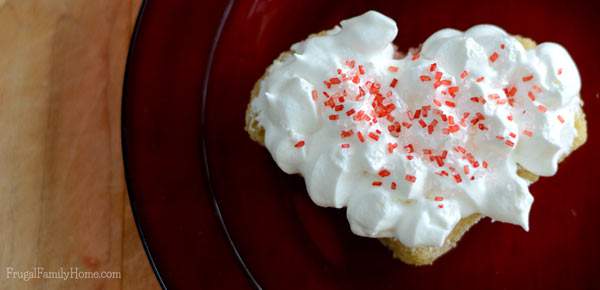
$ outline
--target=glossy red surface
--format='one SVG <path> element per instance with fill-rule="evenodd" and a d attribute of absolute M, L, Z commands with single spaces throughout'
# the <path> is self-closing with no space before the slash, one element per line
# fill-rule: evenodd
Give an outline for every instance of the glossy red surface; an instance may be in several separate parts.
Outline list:
<path fill-rule="evenodd" d="M 230 246 L 211 203 L 214 192 L 224 221 L 246 265 L 258 284 L 266 289 L 599 289 L 600 204 L 599 199 L 600 171 L 594 168 L 600 161 L 599 147 L 600 79 L 599 3 L 591 1 L 534 1 L 530 2 L 492 1 L 485 5 L 477 1 L 262 1 L 237 1 L 232 6 L 215 49 L 210 72 L 206 70 L 212 42 L 227 4 L 216 1 L 174 1 L 150 2 L 142 19 L 137 40 L 130 56 L 124 102 L 124 145 L 129 188 L 139 224 L 158 270 L 169 289 L 248 289 L 252 287 Z M 535 197 L 528 233 L 513 225 L 483 221 L 467 233 L 457 248 L 429 267 L 411 267 L 391 258 L 391 254 L 374 239 L 361 238 L 350 233 L 343 210 L 319 208 L 309 200 L 301 177 L 287 175 L 278 169 L 266 150 L 250 140 L 244 130 L 244 114 L 252 86 L 277 55 L 311 33 L 330 28 L 343 19 L 370 9 L 378 10 L 398 21 L 399 33 L 396 43 L 402 51 L 421 43 L 430 34 L 443 27 L 463 29 L 479 23 L 495 23 L 510 32 L 525 35 L 539 41 L 558 41 L 569 50 L 580 69 L 590 137 L 587 144 L 565 161 L 556 176 L 542 179 L 530 188 Z M 204 77 L 209 75 L 205 104 L 202 102 Z"/>

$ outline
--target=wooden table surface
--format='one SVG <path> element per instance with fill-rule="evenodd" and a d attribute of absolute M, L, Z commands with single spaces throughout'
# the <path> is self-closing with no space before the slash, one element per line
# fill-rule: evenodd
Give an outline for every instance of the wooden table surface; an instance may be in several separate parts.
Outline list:
<path fill-rule="evenodd" d="M 141 0 L 109 0 L 95 1 L 75 0 L 53 1 L 0 0 L 0 108 L 0 241 L 0 289 L 160 289 L 142 248 L 132 217 L 125 186 L 122 161 L 120 133 L 120 110 L 123 75 L 130 37 Z M 60 268 L 76 267 L 82 271 L 121 271 L 121 279 L 33 279 L 27 282 L 6 276 L 9 267 L 17 271 L 31 271 L 33 267 L 43 267 L 48 271 L 56 271 Z"/>

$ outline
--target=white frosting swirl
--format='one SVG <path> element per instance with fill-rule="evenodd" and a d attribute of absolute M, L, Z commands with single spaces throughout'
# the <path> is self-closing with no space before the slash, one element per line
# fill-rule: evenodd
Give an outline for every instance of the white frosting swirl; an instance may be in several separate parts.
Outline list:
<path fill-rule="evenodd" d="M 464 32 L 451 29 L 440 30 L 427 39 L 420 52 L 414 51 L 402 59 L 395 59 L 393 41 L 397 33 L 396 22 L 378 12 L 370 11 L 362 15 L 341 22 L 341 26 L 293 45 L 292 54 L 273 64 L 260 84 L 260 93 L 250 104 L 265 132 L 265 144 L 282 171 L 304 175 L 310 197 L 318 206 L 347 207 L 347 216 L 354 234 L 372 237 L 393 237 L 410 247 L 425 245 L 440 246 L 459 220 L 474 213 L 480 213 L 493 219 L 516 224 L 528 230 L 528 217 L 533 198 L 528 189 L 529 182 L 516 174 L 518 164 L 538 175 L 554 175 L 559 159 L 569 152 L 576 134 L 574 119 L 580 108 L 580 79 L 576 66 L 565 49 L 558 44 L 544 43 L 527 52 L 520 42 L 495 25 L 478 25 Z"/>

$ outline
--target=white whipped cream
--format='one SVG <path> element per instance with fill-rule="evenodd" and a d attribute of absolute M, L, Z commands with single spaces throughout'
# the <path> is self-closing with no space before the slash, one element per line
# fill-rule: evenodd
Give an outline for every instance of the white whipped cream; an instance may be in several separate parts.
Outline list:
<path fill-rule="evenodd" d="M 260 92 L 251 105 L 265 131 L 265 144 L 280 168 L 290 174 L 299 173 L 304 177 L 310 197 L 319 206 L 347 208 L 347 216 L 354 234 L 371 237 L 394 237 L 407 246 L 440 246 L 459 220 L 474 213 L 480 213 L 495 220 L 516 224 L 528 230 L 528 217 L 533 198 L 528 189 L 529 182 L 516 174 L 518 164 L 538 175 L 547 176 L 556 173 L 558 160 L 569 152 L 576 134 L 574 119 L 581 107 L 579 74 L 573 60 L 562 46 L 552 43 L 544 43 L 527 52 L 519 41 L 494 25 L 478 25 L 464 32 L 451 29 L 440 30 L 426 40 L 420 52 L 414 51 L 401 59 L 395 59 L 392 42 L 397 33 L 396 22 L 378 12 L 370 11 L 362 15 L 341 22 L 341 26 L 293 45 L 292 54 L 273 64 L 260 84 Z M 373 83 L 379 84 L 379 89 L 373 89 Z"/>

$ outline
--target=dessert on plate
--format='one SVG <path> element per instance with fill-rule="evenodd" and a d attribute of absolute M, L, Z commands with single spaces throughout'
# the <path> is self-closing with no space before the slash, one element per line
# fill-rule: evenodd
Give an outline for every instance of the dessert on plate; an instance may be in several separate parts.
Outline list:
<path fill-rule="evenodd" d="M 551 176 L 557 172 L 559 162 L 586 141 L 586 126 L 580 95 L 581 81 L 575 63 L 563 47 L 554 43 L 537 44 L 529 39 L 511 35 L 494 25 L 477 25 L 465 31 L 444 28 L 430 36 L 420 47 L 401 55 L 392 42 L 398 33 L 394 20 L 374 11 L 342 21 L 339 27 L 310 36 L 279 56 L 255 85 L 246 114 L 246 128 L 251 138 L 266 147 L 279 167 L 288 174 L 300 174 L 304 177 L 308 193 L 317 206 L 347 208 L 347 217 L 352 231 L 357 235 L 377 238 L 405 263 L 416 265 L 430 264 L 453 247 L 467 230 L 484 217 L 529 228 L 529 213 L 533 200 L 528 187 L 541 176 Z"/>

